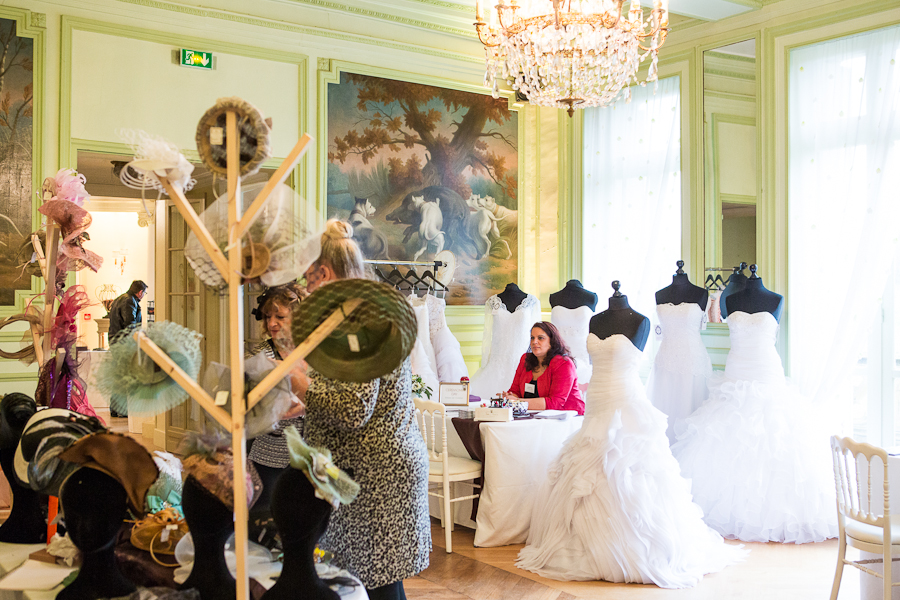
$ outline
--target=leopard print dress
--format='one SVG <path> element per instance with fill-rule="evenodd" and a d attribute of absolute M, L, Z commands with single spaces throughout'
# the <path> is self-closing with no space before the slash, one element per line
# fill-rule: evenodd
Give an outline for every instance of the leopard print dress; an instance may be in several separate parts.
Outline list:
<path fill-rule="evenodd" d="M 428 567 L 431 548 L 431 535 L 428 505 L 428 480 L 429 464 L 427 450 L 416 421 L 411 391 L 411 367 L 408 357 L 401 366 L 387 376 L 364 383 L 343 382 L 327 378 L 310 368 L 310 383 L 306 397 L 307 407 L 305 437 L 310 445 L 330 448 L 336 465 L 349 473 L 360 485 L 360 494 L 353 503 L 341 506 L 333 512 L 326 532 L 319 543 L 320 547 L 335 552 L 334 563 L 358 576 L 366 588 L 375 588 L 409 578 Z"/>

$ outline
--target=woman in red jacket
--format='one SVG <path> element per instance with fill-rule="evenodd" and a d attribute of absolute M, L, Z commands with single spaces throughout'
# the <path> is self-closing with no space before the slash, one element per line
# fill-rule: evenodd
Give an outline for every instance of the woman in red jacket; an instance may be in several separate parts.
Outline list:
<path fill-rule="evenodd" d="M 501 395 L 510 400 L 526 401 L 530 410 L 556 409 L 561 410 L 576 410 L 580 416 L 584 414 L 584 402 L 578 386 L 575 363 L 557 328 L 551 322 L 537 322 L 532 328 L 530 346 L 532 352 L 526 352 L 522 357 L 518 366 L 510 390 Z"/>

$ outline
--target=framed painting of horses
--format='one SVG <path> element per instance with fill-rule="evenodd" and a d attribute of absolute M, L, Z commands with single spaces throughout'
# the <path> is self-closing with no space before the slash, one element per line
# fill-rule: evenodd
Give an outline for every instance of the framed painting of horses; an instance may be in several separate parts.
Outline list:
<path fill-rule="evenodd" d="M 489 94 L 340 70 L 338 80 L 327 84 L 327 155 L 326 216 L 347 221 L 354 227 L 353 235 L 368 260 L 429 261 L 445 249 L 455 254 L 456 270 L 446 298 L 449 305 L 479 305 L 518 277 L 518 238 L 519 116 L 507 97 L 494 98 Z"/>

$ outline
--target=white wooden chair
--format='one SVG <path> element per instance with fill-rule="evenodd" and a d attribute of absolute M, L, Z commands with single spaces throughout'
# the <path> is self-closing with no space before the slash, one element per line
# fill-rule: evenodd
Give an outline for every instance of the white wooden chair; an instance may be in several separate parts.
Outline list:
<path fill-rule="evenodd" d="M 444 405 L 437 402 L 415 399 L 416 419 L 429 451 L 429 483 L 441 483 L 439 487 L 429 486 L 429 495 L 440 499 L 442 511 L 441 524 L 445 531 L 446 553 L 452 553 L 451 533 L 453 529 L 452 503 L 477 498 L 478 494 L 455 497 L 450 496 L 450 482 L 462 482 L 475 488 L 481 487 L 471 481 L 482 476 L 482 463 L 472 459 L 450 456 L 448 451 L 446 414 Z M 439 430 L 441 438 L 435 439 Z"/>
<path fill-rule="evenodd" d="M 858 443 L 851 439 L 832 436 L 831 441 L 836 488 L 839 531 L 839 552 L 831 600 L 837 600 L 844 565 L 851 565 L 866 573 L 883 579 L 884 600 L 890 600 L 892 587 L 900 584 L 892 582 L 892 562 L 900 559 L 891 557 L 896 553 L 900 555 L 900 515 L 890 515 L 890 502 L 888 466 L 888 456 L 886 450 L 863 443 Z M 872 459 L 878 456 L 882 461 L 883 478 L 876 479 L 876 485 L 883 482 L 883 505 L 873 507 L 872 478 Z M 863 551 L 882 555 L 883 558 L 853 561 L 846 558 L 847 545 Z M 872 563 L 882 563 L 884 575 L 865 566 Z"/>

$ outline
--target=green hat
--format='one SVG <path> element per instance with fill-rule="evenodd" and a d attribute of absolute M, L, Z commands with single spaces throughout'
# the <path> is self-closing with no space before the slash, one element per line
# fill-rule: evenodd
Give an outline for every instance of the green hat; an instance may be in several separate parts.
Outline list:
<path fill-rule="evenodd" d="M 416 339 L 417 325 L 415 314 L 404 296 L 387 284 L 371 280 L 349 279 L 331 282 L 322 286 L 298 304 L 293 316 L 292 331 L 294 344 L 299 345 L 335 310 L 340 309 L 344 301 L 358 297 L 364 301 L 324 340 L 305 359 L 316 371 L 331 379 L 352 382 L 367 382 L 391 373 L 409 356 Z"/>
<path fill-rule="evenodd" d="M 334 465 L 331 453 L 327 448 L 315 448 L 307 445 L 294 426 L 288 426 L 283 432 L 288 446 L 291 467 L 302 471 L 315 488 L 317 497 L 329 503 L 335 508 L 340 504 L 350 504 L 358 495 L 360 487 L 349 475 Z"/>

